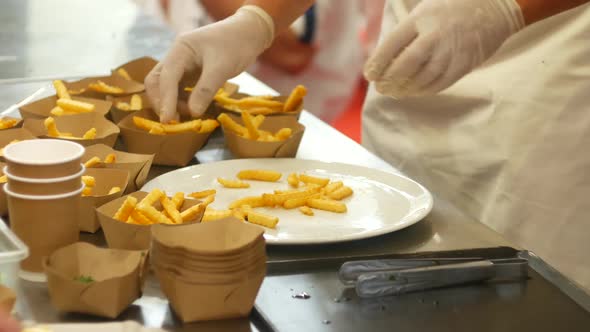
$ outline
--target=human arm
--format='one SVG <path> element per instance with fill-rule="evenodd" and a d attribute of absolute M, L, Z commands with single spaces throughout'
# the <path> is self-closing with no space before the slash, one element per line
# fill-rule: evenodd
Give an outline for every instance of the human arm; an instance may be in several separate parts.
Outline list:
<path fill-rule="evenodd" d="M 516 0 L 523 13 L 524 19 L 526 24 L 529 25 L 544 19 L 584 4 L 590 2 L 590 0 L 520 0 Z"/>
<path fill-rule="evenodd" d="M 146 78 L 146 91 L 160 117 L 161 122 L 168 122 L 178 118 L 177 110 L 178 85 L 184 74 L 198 75 L 198 80 L 189 98 L 188 105 L 191 115 L 196 117 L 202 115 L 219 87 L 228 79 L 239 74 L 255 61 L 258 56 L 271 45 L 276 34 L 284 30 L 313 4 L 313 0 L 247 0 L 241 8 L 232 15 L 220 21 L 179 36 L 164 59 L 154 68 Z"/>
<path fill-rule="evenodd" d="M 297 74 L 306 68 L 311 62 L 315 54 L 315 48 L 311 45 L 301 42 L 296 34 L 290 29 L 285 28 L 282 32 L 278 33 L 271 46 L 260 55 L 259 60 L 264 63 L 284 72 L 290 74 Z M 222 1 L 216 0 L 199 0 L 201 4 L 212 18 L 217 21 L 224 19 L 229 16 L 242 5 L 243 0 L 226 0 Z"/>
<path fill-rule="evenodd" d="M 492 56 L 509 37 L 529 24 L 590 1 L 586 0 L 424 0 L 390 32 L 376 50 L 365 66 L 365 78 L 375 83 L 376 88 L 380 93 L 397 98 L 435 94 L 447 88 Z"/>

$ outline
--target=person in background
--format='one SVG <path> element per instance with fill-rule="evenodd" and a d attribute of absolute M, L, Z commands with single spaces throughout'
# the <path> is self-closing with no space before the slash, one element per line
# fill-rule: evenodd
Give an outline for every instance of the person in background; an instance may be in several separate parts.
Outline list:
<path fill-rule="evenodd" d="M 307 87 L 308 91 L 305 105 L 306 109 L 327 122 L 334 120 L 346 109 L 362 76 L 362 67 L 366 53 L 364 46 L 374 44 L 375 29 L 379 28 L 378 24 L 384 0 L 317 0 L 313 6 L 287 29 L 276 36 L 272 45 L 260 55 L 259 60 L 248 68 L 247 71 L 282 94 L 287 95 L 296 85 L 301 84 Z M 229 0 L 225 1 L 211 0 L 145 0 L 141 6 L 149 13 L 167 23 L 179 34 L 223 19 L 234 13 L 244 0 Z M 364 44 L 359 35 L 364 29 L 371 31 Z"/>
<path fill-rule="evenodd" d="M 437 198 L 453 204 L 467 214 L 497 230 L 517 245 L 533 251 L 574 281 L 590 290 L 590 272 L 587 209 L 590 192 L 590 155 L 585 152 L 590 143 L 590 117 L 586 111 L 590 86 L 590 23 L 590 0 L 389 0 L 386 5 L 380 39 L 375 52 L 365 65 L 365 77 L 372 82 L 365 106 L 363 120 L 363 145 L 429 188 Z M 272 44 L 274 36 L 284 30 L 314 3 L 307 0 L 247 0 L 237 12 L 226 19 L 180 36 L 167 55 L 146 78 L 146 90 L 160 114 L 161 121 L 166 122 L 176 117 L 178 82 L 184 72 L 202 68 L 202 74 L 189 99 L 189 108 L 193 116 L 201 116 L 222 83 L 247 68 Z"/>

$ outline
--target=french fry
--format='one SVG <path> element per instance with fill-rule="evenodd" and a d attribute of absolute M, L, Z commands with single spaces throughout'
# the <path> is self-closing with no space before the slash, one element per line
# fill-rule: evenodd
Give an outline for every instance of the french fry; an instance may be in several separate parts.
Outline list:
<path fill-rule="evenodd" d="M 260 135 L 257 128 L 254 124 L 252 120 L 252 116 L 250 114 L 246 112 L 242 112 L 241 115 L 242 120 L 248 132 L 249 138 L 253 140 L 257 140 L 258 139 Z"/>
<path fill-rule="evenodd" d="M 135 116 L 133 116 L 133 121 L 135 125 L 139 128 L 147 131 L 151 131 L 152 129 L 157 128 L 163 132 L 164 132 L 164 130 L 162 126 L 163 125 L 158 122 L 154 121 L 141 117 Z"/>
<path fill-rule="evenodd" d="M 246 111 L 252 115 L 267 115 L 277 113 L 277 111 L 270 108 L 264 107 L 255 107 L 248 110 Z"/>
<path fill-rule="evenodd" d="M 313 187 L 309 188 L 305 188 L 305 189 L 293 192 L 277 194 L 263 194 L 262 196 L 266 205 L 269 206 L 282 206 L 288 200 L 300 198 L 304 197 L 308 197 L 319 192 L 320 187 Z"/>
<path fill-rule="evenodd" d="M 82 139 L 95 139 L 97 134 L 97 132 L 96 128 L 91 128 L 83 135 Z"/>
<path fill-rule="evenodd" d="M 232 131 L 241 136 L 246 136 L 247 132 L 248 133 L 247 129 L 243 126 L 237 123 L 226 114 L 224 113 L 223 113 L 219 115 L 217 119 L 222 126 L 227 129 Z"/>
<path fill-rule="evenodd" d="M 111 86 L 100 80 L 98 80 L 98 81 L 94 83 L 90 83 L 88 86 L 89 89 L 95 91 L 109 94 L 117 94 L 124 93 L 124 91 L 122 88 L 115 86 Z"/>
<path fill-rule="evenodd" d="M 283 111 L 284 112 L 293 112 L 299 107 L 307 93 L 307 91 L 305 87 L 301 85 L 299 85 L 294 88 L 284 104 Z"/>
<path fill-rule="evenodd" d="M 180 214 L 180 213 L 176 207 L 175 203 L 171 201 L 168 197 L 164 195 L 160 199 L 160 201 L 164 210 L 168 215 L 173 222 L 173 223 L 178 224 L 182 223 L 182 218 Z"/>
<path fill-rule="evenodd" d="M 0 121 L 0 130 L 7 129 L 15 127 L 18 122 L 18 120 L 14 119 L 9 119 L 1 118 Z"/>
<path fill-rule="evenodd" d="M 322 199 L 316 198 L 312 198 L 307 201 L 307 205 L 312 208 L 331 212 L 340 213 L 344 213 L 348 210 L 344 203 L 337 201 Z"/>
<path fill-rule="evenodd" d="M 104 163 L 111 164 L 116 162 L 116 155 L 113 153 L 111 153 L 107 155 L 104 160 Z"/>
<path fill-rule="evenodd" d="M 60 132 L 57 129 L 54 118 L 50 117 L 49 117 L 44 120 L 44 124 L 47 130 L 48 136 L 54 137 L 58 137 L 60 136 Z"/>
<path fill-rule="evenodd" d="M 242 207 L 231 209 L 232 213 L 232 216 L 237 219 L 244 221 L 246 221 L 247 211 L 251 209 L 252 208 L 248 205 L 243 205 Z"/>
<path fill-rule="evenodd" d="M 99 157 L 95 156 L 93 157 L 84 163 L 84 165 L 86 168 L 90 168 L 94 167 L 100 163 L 101 161 Z"/>
<path fill-rule="evenodd" d="M 266 206 L 264 200 L 262 196 L 248 196 L 250 197 L 246 197 L 233 201 L 229 206 L 230 209 L 235 209 L 247 205 L 253 208 L 262 207 Z"/>
<path fill-rule="evenodd" d="M 288 128 L 281 128 L 275 135 L 275 137 L 279 140 L 285 140 L 289 138 L 292 134 L 292 129 Z"/>
<path fill-rule="evenodd" d="M 93 112 L 96 107 L 94 104 L 83 102 L 75 100 L 61 98 L 56 101 L 57 106 L 61 107 L 64 111 L 76 113 L 80 113 Z"/>
<path fill-rule="evenodd" d="M 174 224 L 174 222 L 169 218 L 152 206 L 147 204 L 140 204 L 142 203 L 138 204 L 136 209 L 142 214 L 152 221 L 152 223 L 169 224 Z"/>
<path fill-rule="evenodd" d="M 131 78 L 128 72 L 123 68 L 119 68 L 116 72 L 117 74 L 127 80 L 131 80 Z"/>
<path fill-rule="evenodd" d="M 194 131 L 198 132 L 201 128 L 202 120 L 199 119 L 176 124 L 163 124 L 162 126 L 164 130 L 165 133 L 181 133 L 183 132 Z"/>
<path fill-rule="evenodd" d="M 327 194 L 329 198 L 333 199 L 334 200 L 341 200 L 346 198 L 352 195 L 353 191 L 350 187 L 346 186 L 341 186 L 341 187 Z"/>
<path fill-rule="evenodd" d="M 331 182 L 327 185 L 324 187 L 325 191 L 325 194 L 328 194 L 342 187 L 343 186 L 343 182 L 341 181 L 334 181 L 336 182 Z"/>
<path fill-rule="evenodd" d="M 311 198 L 319 198 L 320 194 L 319 193 L 315 193 L 307 196 L 298 197 L 289 199 L 287 200 L 283 203 L 283 207 L 286 209 L 291 209 L 303 206 L 307 204 L 307 200 Z"/>
<path fill-rule="evenodd" d="M 182 221 L 187 222 L 193 220 L 202 212 L 206 209 L 208 205 L 212 203 L 214 200 L 214 196 L 212 195 L 207 197 L 204 201 L 199 204 L 193 206 L 186 210 L 181 212 Z"/>
<path fill-rule="evenodd" d="M 307 184 L 316 184 L 322 187 L 326 186 L 330 181 L 330 180 L 331 179 L 312 176 L 305 174 L 300 174 L 299 176 L 299 180 Z"/>
<path fill-rule="evenodd" d="M 208 196 L 217 194 L 215 189 L 209 189 L 207 190 L 200 191 L 198 192 L 194 192 L 187 195 L 191 197 L 193 198 L 198 199 L 206 198 Z"/>
<path fill-rule="evenodd" d="M 130 110 L 133 111 L 138 111 L 142 109 L 143 107 L 143 102 L 141 96 L 136 94 L 134 94 L 131 96 L 130 103 Z"/>
<path fill-rule="evenodd" d="M 85 187 L 83 190 L 81 195 L 84 196 L 92 196 L 93 194 L 92 187 Z"/>
<path fill-rule="evenodd" d="M 131 111 L 131 105 L 129 103 L 125 102 L 117 102 L 115 106 L 119 109 L 125 111 Z"/>
<path fill-rule="evenodd" d="M 6 175 L 2 175 L 1 177 L 0 175 L 0 183 L 6 183 L 7 181 L 7 177 Z"/>
<path fill-rule="evenodd" d="M 93 176 L 89 176 L 85 175 L 86 176 L 82 176 L 82 182 L 83 182 L 85 186 L 89 187 L 93 187 L 96 185 L 96 181 L 94 177 Z"/>
<path fill-rule="evenodd" d="M 138 205 L 147 205 L 151 206 L 156 203 L 155 202 L 159 201 L 162 196 L 164 196 L 164 192 L 159 189 L 154 189 L 140 201 Z"/>
<path fill-rule="evenodd" d="M 201 222 L 206 222 L 213 221 L 225 218 L 232 216 L 233 212 L 232 210 L 216 210 L 210 207 L 208 207 L 205 211 L 202 219 Z"/>
<path fill-rule="evenodd" d="M 213 132 L 218 126 L 219 128 L 219 122 L 213 119 L 207 119 L 202 121 L 200 130 L 197 132 L 202 133 L 208 133 Z"/>
<path fill-rule="evenodd" d="M 313 216 L 314 214 L 313 210 L 310 207 L 306 206 L 301 206 L 300 208 L 299 206 L 299 211 L 303 214 L 309 216 Z"/>
<path fill-rule="evenodd" d="M 218 177 L 217 180 L 223 187 L 227 188 L 238 189 L 249 188 L 250 184 L 246 182 L 238 180 L 231 180 Z"/>
<path fill-rule="evenodd" d="M 120 221 L 126 222 L 131 215 L 132 213 L 135 209 L 137 203 L 137 199 L 136 198 L 132 196 L 128 196 L 125 200 L 121 206 L 116 212 L 113 218 Z"/>
<path fill-rule="evenodd" d="M 292 173 L 287 177 L 287 181 L 288 183 L 291 187 L 298 188 L 299 186 L 299 179 L 296 173 Z"/>
<path fill-rule="evenodd" d="M 150 225 L 155 223 L 142 213 L 136 209 L 134 209 L 131 213 L 130 217 L 128 218 L 127 222 L 130 222 L 142 225 Z"/>
<path fill-rule="evenodd" d="M 67 90 L 70 95 L 79 95 L 85 92 L 86 90 L 86 88 L 82 88 L 77 90 L 69 89 Z"/>
<path fill-rule="evenodd" d="M 165 135 L 165 132 L 163 127 L 159 126 L 160 127 L 154 127 L 151 129 L 150 129 L 148 133 L 150 134 L 157 135 Z"/>
<path fill-rule="evenodd" d="M 259 130 L 260 136 L 258 140 L 259 141 L 266 142 L 279 141 L 273 134 L 267 131 L 261 130 Z"/>
<path fill-rule="evenodd" d="M 50 112 L 51 115 L 58 116 L 58 117 L 61 116 L 66 115 L 66 113 L 61 107 L 57 106 L 55 106 Z"/>
<path fill-rule="evenodd" d="M 120 192 L 122 190 L 120 189 L 122 188 L 118 187 L 114 186 L 116 187 L 112 187 L 109 191 L 107 195 L 109 195 Z"/>
<path fill-rule="evenodd" d="M 176 193 L 175 193 L 171 200 L 174 203 L 177 210 L 180 210 L 184 202 L 184 193 L 182 192 L 178 192 Z"/>
<path fill-rule="evenodd" d="M 264 115 L 260 114 L 252 118 L 252 123 L 254 126 L 254 127 L 258 129 L 262 123 L 263 123 L 265 119 Z"/>
<path fill-rule="evenodd" d="M 271 182 L 275 182 L 281 179 L 282 173 L 270 170 L 254 169 L 249 170 L 243 170 L 238 173 L 237 176 L 240 180 L 254 180 Z"/>
<path fill-rule="evenodd" d="M 279 217 L 267 215 L 253 210 L 248 210 L 247 213 L 246 220 L 247 222 L 259 225 L 270 228 L 275 228 L 279 221 Z"/>
<path fill-rule="evenodd" d="M 55 80 L 52 82 L 58 98 L 69 99 L 71 99 L 71 97 L 67 89 L 62 80 Z"/>

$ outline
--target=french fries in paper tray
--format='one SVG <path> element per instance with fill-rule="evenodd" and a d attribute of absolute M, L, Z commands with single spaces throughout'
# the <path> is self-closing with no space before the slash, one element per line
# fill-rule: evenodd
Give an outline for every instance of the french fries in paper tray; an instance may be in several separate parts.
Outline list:
<path fill-rule="evenodd" d="M 121 169 L 129 172 L 129 177 L 126 193 L 135 192 L 144 185 L 152 165 L 154 155 L 128 153 L 128 152 L 119 151 L 103 144 L 98 144 L 86 147 L 84 155 L 82 157 L 82 161 L 87 169 L 94 168 Z"/>
<path fill-rule="evenodd" d="M 159 123 L 157 115 L 152 110 L 144 110 L 130 114 L 118 123 L 122 137 L 128 152 L 142 154 L 154 154 L 154 164 L 160 165 L 179 166 L 186 166 L 193 158 L 195 154 L 207 141 L 209 137 L 219 125 L 216 120 L 208 119 L 203 119 L 187 120 L 181 123 L 165 124 Z"/>
<path fill-rule="evenodd" d="M 157 224 L 166 224 L 172 226 L 200 222 L 205 209 L 214 197 L 202 201 L 184 197 L 184 193 L 177 193 L 172 196 L 168 196 L 161 191 L 157 190 L 150 193 L 139 191 L 114 200 L 96 209 L 108 246 L 112 248 L 135 250 L 142 250 L 149 249 L 151 239 L 150 226 Z"/>
<path fill-rule="evenodd" d="M 23 127 L 31 132 L 35 136 L 43 138 L 57 138 L 72 141 L 80 144 L 84 146 L 88 146 L 96 144 L 103 144 L 113 147 L 120 131 L 115 124 L 105 119 L 103 115 L 92 113 L 87 113 L 78 115 L 74 117 L 50 117 L 43 119 L 37 119 L 29 118 L 24 121 Z"/>

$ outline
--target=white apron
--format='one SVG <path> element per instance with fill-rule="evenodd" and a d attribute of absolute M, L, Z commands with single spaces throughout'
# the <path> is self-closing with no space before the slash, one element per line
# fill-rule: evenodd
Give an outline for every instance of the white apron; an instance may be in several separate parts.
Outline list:
<path fill-rule="evenodd" d="M 379 95 L 371 86 L 363 114 L 363 145 L 428 187 L 439 200 L 450 201 L 466 213 L 494 229 L 516 244 L 536 253 L 573 280 L 590 290 L 590 153 L 590 16 L 590 4 L 578 8 L 535 24 L 514 35 L 488 62 L 439 95 L 398 101 Z M 394 0 L 386 5 L 382 30 L 386 34 L 420 0 Z"/>

